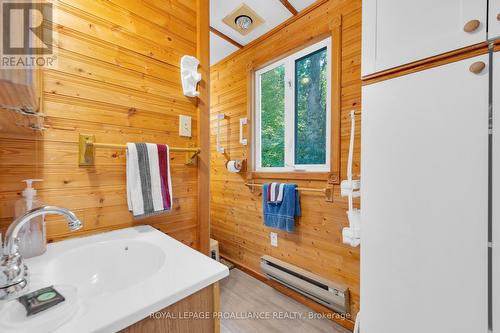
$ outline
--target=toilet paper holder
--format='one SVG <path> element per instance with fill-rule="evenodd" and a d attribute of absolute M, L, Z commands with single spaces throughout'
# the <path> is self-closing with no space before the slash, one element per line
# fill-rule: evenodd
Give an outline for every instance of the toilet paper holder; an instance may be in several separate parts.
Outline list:
<path fill-rule="evenodd" d="M 225 166 L 228 171 L 237 173 L 241 172 L 245 170 L 246 162 L 246 160 L 242 159 L 244 160 L 234 160 L 226 161 Z M 234 162 L 234 170 L 230 170 L 229 164 L 231 163 Z"/>

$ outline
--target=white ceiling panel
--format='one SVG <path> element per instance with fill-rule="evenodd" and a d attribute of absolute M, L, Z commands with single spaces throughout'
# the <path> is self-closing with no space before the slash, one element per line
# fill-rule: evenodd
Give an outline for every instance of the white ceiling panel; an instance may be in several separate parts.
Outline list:
<path fill-rule="evenodd" d="M 234 40 L 239 43 L 245 45 L 277 26 L 293 15 L 283 6 L 279 0 L 247 0 L 243 1 L 225 0 L 210 0 L 210 22 L 211 26 L 220 31 Z M 243 36 L 222 22 L 223 18 L 239 7 L 243 3 L 244 3 L 255 11 L 260 17 L 264 19 L 264 24 L 258 27 L 247 35 Z"/>
<path fill-rule="evenodd" d="M 239 49 L 237 47 L 211 32 L 210 33 L 210 64 L 212 65 L 218 62 L 230 54 Z"/>
<path fill-rule="evenodd" d="M 292 4 L 296 10 L 300 12 L 302 10 L 310 5 L 316 1 L 314 0 L 289 0 L 290 4 Z"/>
<path fill-rule="evenodd" d="M 242 45 L 246 45 L 274 28 L 293 16 L 279 0 L 210 0 L 210 26 L 214 28 L 236 42 Z M 257 27 L 245 36 L 234 30 L 223 22 L 224 18 L 242 5 L 245 4 L 258 14 L 264 21 L 262 25 Z M 210 36 L 211 56 L 211 64 L 213 65 L 239 48 L 211 32 Z M 289 0 L 290 4 L 299 12 L 315 2 L 317 0 Z"/>

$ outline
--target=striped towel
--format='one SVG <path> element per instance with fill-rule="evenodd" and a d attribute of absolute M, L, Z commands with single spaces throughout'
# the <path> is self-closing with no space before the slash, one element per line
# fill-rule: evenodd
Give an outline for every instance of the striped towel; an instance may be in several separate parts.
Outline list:
<path fill-rule="evenodd" d="M 283 199 L 283 195 L 284 183 L 272 183 L 268 186 L 267 201 L 268 203 L 279 204 L 281 203 Z"/>
<path fill-rule="evenodd" d="M 127 197 L 128 207 L 135 218 L 141 218 L 168 212 L 172 209 L 172 194 L 171 179 L 169 163 L 169 149 L 168 145 L 141 143 L 127 143 L 127 166 L 126 170 L 127 182 Z"/>

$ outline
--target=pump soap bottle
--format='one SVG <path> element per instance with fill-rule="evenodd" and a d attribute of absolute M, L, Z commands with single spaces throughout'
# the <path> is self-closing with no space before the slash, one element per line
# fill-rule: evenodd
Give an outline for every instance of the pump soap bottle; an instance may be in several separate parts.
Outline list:
<path fill-rule="evenodd" d="M 23 258 L 29 258 L 41 255 L 46 251 L 46 229 L 44 215 L 33 218 L 30 222 L 23 226 L 19 234 L 19 252 Z M 16 218 L 22 215 L 32 209 L 44 206 L 44 205 L 36 196 L 37 192 L 33 187 L 33 182 L 39 182 L 43 179 L 27 179 L 23 181 L 28 185 L 22 193 L 23 198 L 15 202 L 15 216 Z"/>

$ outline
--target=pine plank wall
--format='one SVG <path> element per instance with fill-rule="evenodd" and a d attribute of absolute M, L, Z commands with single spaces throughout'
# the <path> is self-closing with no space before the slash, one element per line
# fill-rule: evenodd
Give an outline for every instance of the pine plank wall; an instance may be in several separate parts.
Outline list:
<path fill-rule="evenodd" d="M 130 142 L 166 143 L 172 146 L 186 147 L 189 142 L 197 145 L 197 102 L 182 95 L 179 67 L 180 57 L 186 54 L 197 56 L 197 0 L 151 0 L 135 1 L 113 0 L 54 0 L 55 47 L 58 58 L 58 68 L 43 71 L 43 111 L 47 116 L 45 122 L 46 130 L 40 133 L 18 130 L 8 130 L 6 125 L 0 131 L 0 225 L 3 232 L 13 218 L 13 204 L 23 188 L 22 178 L 43 178 L 44 182 L 36 185 L 41 199 L 47 204 L 63 206 L 73 210 L 83 221 L 84 229 L 76 233 L 68 233 L 65 220 L 49 216 L 47 226 L 48 238 L 52 241 L 83 234 L 99 232 L 146 223 L 154 226 L 193 247 L 198 247 L 197 188 L 198 166 L 184 166 L 185 154 L 171 153 L 174 204 L 172 213 L 134 222 L 127 208 L 125 178 L 125 150 L 97 149 L 95 167 L 78 167 L 78 133 L 94 134 L 97 142 L 124 144 Z M 178 117 L 181 113 L 192 117 L 193 135 L 191 139 L 178 137 Z"/>
<path fill-rule="evenodd" d="M 249 92 L 249 69 L 269 62 L 322 36 L 329 34 L 332 21 L 341 16 L 342 27 L 341 60 L 341 168 L 340 179 L 346 179 L 346 169 L 350 132 L 350 110 L 360 112 L 361 94 L 360 62 L 361 54 L 361 0 L 330 0 L 290 23 L 283 25 L 271 34 L 223 60 L 211 68 L 211 211 L 211 237 L 219 241 L 221 255 L 260 275 L 259 259 L 265 253 L 313 272 L 321 276 L 347 285 L 351 291 L 351 313 L 356 314 L 359 309 L 359 248 L 352 248 L 342 244 L 341 231 L 348 223 L 346 215 L 347 203 L 340 195 L 339 185 L 334 185 L 334 203 L 325 202 L 324 196 L 314 193 L 301 192 L 302 215 L 295 233 L 279 232 L 279 247 L 271 247 L 269 234 L 272 229 L 264 227 L 262 213 L 262 199 L 259 189 L 253 193 L 245 185 L 247 174 L 229 174 L 225 168 L 226 160 L 246 159 L 250 153 L 248 148 L 239 144 L 239 118 L 247 116 Z M 222 144 L 226 151 L 225 155 L 215 152 L 216 115 L 225 112 L 226 118 L 222 123 Z M 359 176 L 360 148 L 360 118 L 358 114 L 353 173 Z M 326 181 L 311 181 L 287 180 L 305 187 L 325 187 Z M 259 179 L 257 183 L 269 182 L 271 180 Z M 246 137 L 250 138 L 251 131 L 247 128 Z"/>

